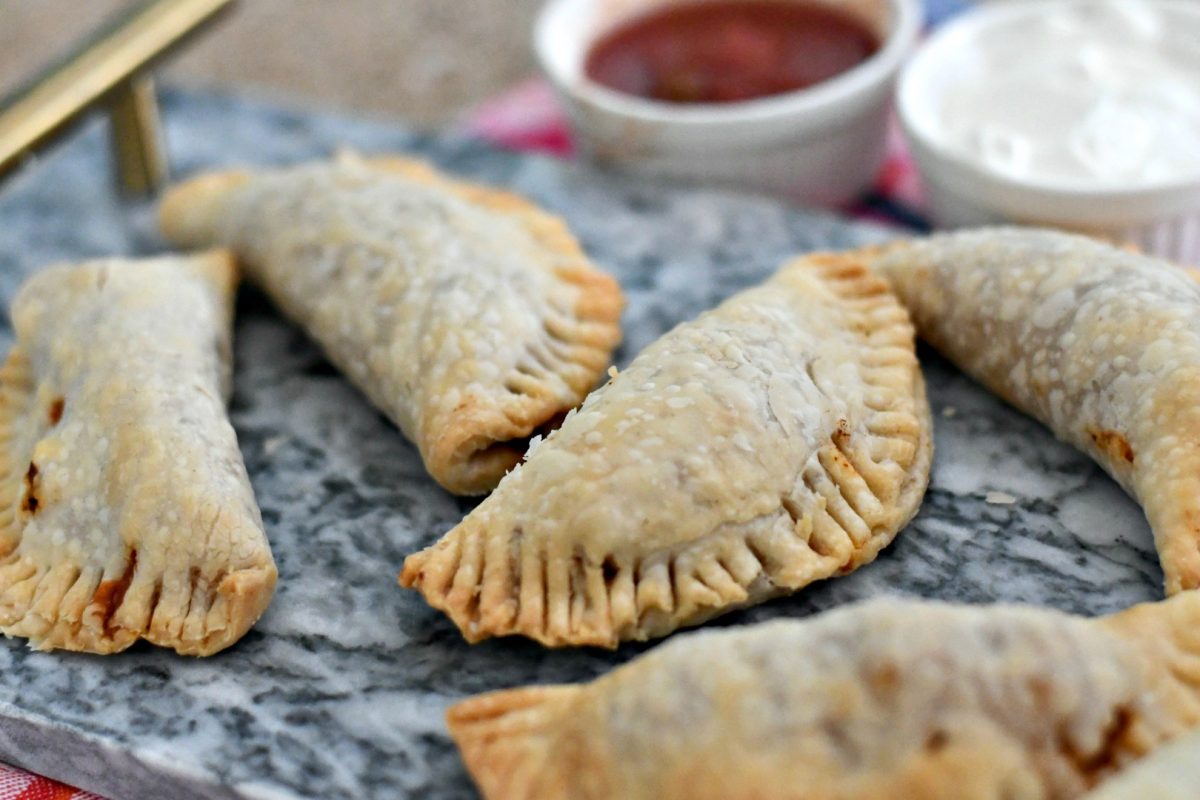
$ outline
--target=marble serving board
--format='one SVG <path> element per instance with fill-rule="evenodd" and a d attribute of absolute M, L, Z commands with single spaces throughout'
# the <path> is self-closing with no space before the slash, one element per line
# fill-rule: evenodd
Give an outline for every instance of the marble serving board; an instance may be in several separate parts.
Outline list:
<path fill-rule="evenodd" d="M 395 584 L 402 559 L 451 528 L 474 504 L 443 492 L 425 475 L 415 450 L 333 369 L 301 331 L 282 319 L 260 294 L 243 290 L 236 328 L 236 388 L 230 410 L 280 570 L 279 593 L 258 626 L 233 649 L 207 660 L 185 659 L 143 644 L 112 657 L 30 652 L 21 641 L 0 640 L 0 759 L 115 798 L 468 798 L 476 796 L 442 724 L 445 706 L 466 694 L 529 683 L 588 680 L 647 649 L 549 651 L 516 639 L 467 646 L 447 619 Z M 921 352 L 936 422 L 936 457 L 931 487 L 919 516 L 877 560 L 854 574 L 716 622 L 719 626 L 806 615 L 853 600 L 887 594 L 979 603 L 1009 601 L 1100 614 L 1159 597 L 1160 576 L 1148 529 L 1138 508 L 1087 459 L 993 398 L 930 352 Z M 819 248 L 842 248 L 879 238 L 879 230 L 755 198 L 620 179 L 553 160 L 498 152 L 468 141 L 414 135 L 391 125 L 298 113 L 207 94 L 172 93 L 166 103 L 170 149 L 179 174 L 227 164 L 280 164 L 321 157 L 337 146 L 419 154 L 456 173 L 518 191 L 565 216 L 595 260 L 619 278 L 628 296 L 620 365 L 669 328 L 767 276 L 786 256 Z M 6 308 L 23 277 L 50 262 L 121 253 L 145 254 L 163 250 L 148 204 L 122 204 L 111 193 L 104 131 L 94 126 L 8 183 L 0 196 L 0 298 Z M 0 351 L 12 344 L 5 322 Z"/>

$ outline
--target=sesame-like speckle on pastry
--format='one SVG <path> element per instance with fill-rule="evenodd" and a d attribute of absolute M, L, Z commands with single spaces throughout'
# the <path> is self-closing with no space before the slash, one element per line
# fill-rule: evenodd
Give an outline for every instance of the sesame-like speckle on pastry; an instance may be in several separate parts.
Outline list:
<path fill-rule="evenodd" d="M 1085 237 L 1037 229 L 1001 228 L 966 231 L 899 243 L 883 250 L 871 260 L 909 309 L 920 335 L 997 395 L 1046 424 L 1059 437 L 1085 451 L 1142 504 L 1154 534 L 1169 593 L 1200 587 L 1200 286 L 1183 268 Z"/>
<path fill-rule="evenodd" d="M 717 308 L 668 332 L 598 390 L 549 437 L 532 442 L 524 463 L 506 477 L 495 492 L 438 542 L 406 560 L 400 580 L 450 616 L 469 640 L 519 633 L 548 645 L 616 645 L 620 640 L 650 638 L 857 568 L 873 559 L 917 511 L 928 480 L 932 445 L 930 416 L 908 316 L 887 287 L 855 258 L 825 254 L 796 259 L 763 285 L 738 294 Z"/>
<path fill-rule="evenodd" d="M 233 644 L 259 619 L 274 592 L 276 570 L 225 405 L 230 388 L 232 305 L 237 273 L 229 253 L 213 253 L 136 261 L 115 259 L 48 268 L 30 278 L 12 305 L 17 342 L 0 372 L 0 631 L 26 639 L 36 648 L 113 653 L 141 638 L 185 654 L 207 655 Z"/>
<path fill-rule="evenodd" d="M 521 459 L 527 440 L 577 405 L 602 376 L 619 338 L 620 292 L 615 280 L 592 266 L 561 220 L 512 194 L 447 178 L 422 164 L 397 158 L 367 160 L 345 153 L 335 160 L 258 173 L 204 174 L 172 190 L 162 203 L 161 218 L 166 237 L 186 246 L 220 244 L 234 249 L 250 280 L 259 285 L 321 344 L 329 358 L 417 445 L 431 475 L 449 490 L 463 494 L 485 494 Z"/>
<path fill-rule="evenodd" d="M 992 800 L 999 798 L 1063 799 L 1077 797 L 1200 723 L 1200 681 L 1180 681 L 1127 635 L 1133 620 L 1087 620 L 1053 611 L 1009 606 L 972 607 L 890 598 L 840 608 L 812 618 L 682 635 L 588 684 L 523 687 L 470 698 L 448 709 L 447 723 L 469 771 L 487 800 L 601 800 L 723 800 L 734 797 L 761 800 Z M 1157 617 L 1200 618 L 1200 593 L 1186 593 L 1166 602 L 1134 609 L 1139 625 Z M 1158 636 L 1176 664 L 1200 661 L 1200 641 Z"/>

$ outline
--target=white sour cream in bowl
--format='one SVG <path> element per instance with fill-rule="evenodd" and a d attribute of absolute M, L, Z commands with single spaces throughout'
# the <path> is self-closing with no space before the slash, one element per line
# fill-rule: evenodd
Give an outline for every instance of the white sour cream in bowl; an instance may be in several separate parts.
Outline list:
<path fill-rule="evenodd" d="M 940 224 L 955 225 L 1010 221 L 1057 225 L 1130 241 L 1165 257 L 1200 264 L 1200 3 L 1196 0 L 1025 0 L 974 10 L 943 28 L 924 46 L 903 74 L 898 97 L 901 115 L 929 193 L 933 215 Z"/>

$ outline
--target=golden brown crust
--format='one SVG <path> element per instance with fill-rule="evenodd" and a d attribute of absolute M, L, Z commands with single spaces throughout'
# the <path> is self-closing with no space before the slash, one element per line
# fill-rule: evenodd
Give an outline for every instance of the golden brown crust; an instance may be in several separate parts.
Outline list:
<path fill-rule="evenodd" d="M 1122 638 L 1144 663 L 1151 683 L 1150 687 L 1157 697 L 1169 707 L 1185 727 L 1200 727 L 1200 592 L 1186 592 L 1168 602 L 1142 604 L 1098 622 Z"/>
<path fill-rule="evenodd" d="M 785 267 L 773 280 L 668 333 L 572 414 L 558 431 L 531 448 L 524 464 L 442 541 L 406 560 L 400 583 L 420 590 L 431 605 L 448 613 L 469 640 L 520 633 L 547 645 L 616 645 L 620 640 L 650 638 L 854 569 L 872 560 L 917 510 L 927 482 L 932 448 L 931 427 L 909 319 L 884 285 L 860 263 L 840 256 L 813 255 Z"/>
<path fill-rule="evenodd" d="M 1050 231 L 1012 228 L 958 232 L 894 245 L 872 259 L 910 310 L 920 335 L 997 395 L 1049 426 L 1055 434 L 1089 454 L 1142 504 L 1155 536 L 1168 594 L 1200 587 L 1200 313 L 1200 288 L 1179 267 L 1081 237 Z"/>
<path fill-rule="evenodd" d="M 322 344 L 330 358 L 418 445 L 430 473 L 446 488 L 465 495 L 487 492 L 521 459 L 528 438 L 578 404 L 599 379 L 620 337 L 621 292 L 613 279 L 593 268 L 561 220 L 510 194 L 446 178 L 422 163 L 401 159 L 360 159 L 350 154 L 331 164 L 315 164 L 273 173 L 204 175 L 175 188 L 162 203 L 161 220 L 166 236 L 183 245 L 223 243 L 235 248 L 249 275 Z"/>
<path fill-rule="evenodd" d="M 565 796 L 566 785 L 548 786 L 547 779 L 553 782 L 563 765 L 545 763 L 557 726 L 579 692 L 578 686 L 550 686 L 526 688 L 483 695 L 451 707 L 446 714 L 447 726 L 484 797 L 504 797 Z"/>
<path fill-rule="evenodd" d="M 192 178 L 174 187 L 165 194 L 159 208 L 160 224 L 167 238 L 184 247 L 204 247 L 211 236 L 209 232 L 217 222 L 216 216 L 226 194 L 250 181 L 250 173 L 243 171 L 227 171 L 202 174 Z"/>
<path fill-rule="evenodd" d="M 18 461 L 16 453 L 28 435 L 21 422 L 30 416 L 29 407 L 33 400 L 33 379 L 28 356 L 18 343 L 13 347 L 0 370 L 0 555 L 7 557 L 20 543 L 22 526 L 18 514 L 22 501 L 22 487 L 28 473 L 28 465 Z M 50 402 L 56 404 L 57 397 Z"/>
<path fill-rule="evenodd" d="M 1084 800 L 1196 800 L 1200 792 L 1200 728 L 1164 746 L 1105 783 L 1098 789 L 1088 794 Z"/>
<path fill-rule="evenodd" d="M 577 399 L 568 406 L 535 381 L 522 388 L 523 401 L 510 401 L 509 407 L 497 410 L 492 401 L 466 404 L 430 424 L 444 431 L 431 447 L 431 461 L 467 465 L 477 477 L 464 477 L 465 482 L 486 484 L 489 490 L 522 459 L 528 438 L 582 401 L 609 363 L 609 352 L 619 341 L 618 324 L 624 301 L 614 278 L 594 269 L 562 220 L 514 193 L 453 179 L 436 171 L 424 161 L 398 157 L 381 157 L 365 159 L 371 166 L 398 174 L 424 185 L 442 188 L 472 203 L 515 218 L 545 247 L 562 258 L 554 274 L 580 288 L 573 310 L 578 321 L 592 324 L 579 327 L 556 325 L 547 328 L 547 334 L 573 349 L 571 359 L 585 367 L 583 372 L 564 375 Z"/>
<path fill-rule="evenodd" d="M 33 646 L 112 654 L 142 638 L 185 654 L 208 655 L 232 644 L 261 616 L 273 594 L 276 572 L 223 402 L 229 383 L 229 343 L 236 270 L 228 253 L 139 261 L 100 261 L 47 269 L 29 280 L 12 306 L 17 342 L 0 374 L 0 629 L 7 635 L 28 638 Z"/>
<path fill-rule="evenodd" d="M 1164 675 L 1140 649 L 1142 640 L 1184 632 L 1176 623 L 1200 615 L 1200 595 L 1184 595 L 1104 621 L 1085 620 L 1050 611 L 1010 607 L 979 608 L 895 599 L 880 600 L 828 612 L 814 618 L 680 636 L 589 684 L 496 691 L 460 702 L 446 715 L 450 731 L 485 799 L 519 800 L 620 798 L 627 800 L 724 800 L 735 796 L 767 800 L 932 800 L 1076 797 L 1189 729 L 1194 715 L 1177 700 L 1194 704 L 1200 692 L 1194 685 L 1187 695 L 1161 692 Z M 1159 643 L 1175 652 L 1174 664 L 1198 655 L 1189 643 Z"/>

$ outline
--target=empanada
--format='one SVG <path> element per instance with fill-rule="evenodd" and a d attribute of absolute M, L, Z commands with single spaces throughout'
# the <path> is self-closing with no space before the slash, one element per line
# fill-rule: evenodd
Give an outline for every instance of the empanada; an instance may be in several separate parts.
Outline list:
<path fill-rule="evenodd" d="M 624 639 L 646 639 L 853 569 L 872 560 L 916 512 L 927 484 L 931 455 L 931 424 L 910 321 L 884 283 L 853 258 L 816 254 L 789 264 L 765 285 L 740 293 L 716 309 L 676 328 L 654 343 L 543 442 L 532 445 L 524 463 L 439 543 L 406 559 L 400 582 L 420 590 L 431 605 L 447 612 L 469 640 L 519 633 L 551 646 L 588 644 L 612 647 Z"/>
<path fill-rule="evenodd" d="M 902 243 L 885 249 L 874 262 L 910 310 L 920 335 L 993 392 L 1049 426 L 1056 435 L 1087 452 L 1142 504 L 1156 539 L 1168 594 L 1200 586 L 1200 286 L 1178 267 L 1079 236 L 1040 230 L 1014 228 L 968 231 Z"/>
<path fill-rule="evenodd" d="M 32 646 L 113 653 L 142 638 L 185 654 L 208 655 L 232 644 L 261 616 L 273 593 L 277 573 L 225 405 L 230 390 L 232 305 L 237 276 L 230 254 L 216 252 L 190 257 L 166 257 L 138 261 L 115 259 L 48 268 L 30 278 L 14 300 L 11 313 L 17 341 L 0 373 L 0 566 L 0 629 L 9 636 L 26 637 Z"/>
<path fill-rule="evenodd" d="M 487 799 L 521 800 L 610 798 L 668 800 L 795 800 L 978 800 L 1076 797 L 1109 775 L 1200 722 L 1200 634 L 1196 634 L 1200 594 L 1189 593 L 1134 613 L 1172 659 L 1162 664 L 1124 636 L 1124 620 L 1090 621 L 1046 610 L 1005 607 L 982 608 L 885 598 L 805 619 L 681 636 L 588 685 L 531 687 L 482 695 L 451 706 L 446 719 L 468 769 Z"/>
<path fill-rule="evenodd" d="M 1200 729 L 1171 742 L 1130 767 L 1086 796 L 1085 800 L 1196 800 L 1200 795 Z"/>
<path fill-rule="evenodd" d="M 561 221 L 514 195 L 453 181 L 416 162 L 391 159 L 367 161 L 345 154 L 335 161 L 261 173 L 223 173 L 201 176 L 171 191 L 162 205 L 162 226 L 169 239 L 186 246 L 221 244 L 233 248 L 249 276 L 320 343 L 329 357 L 417 445 L 431 475 L 446 488 L 459 494 L 484 494 L 521 459 L 529 437 L 577 405 L 599 379 L 619 338 L 620 292 L 614 280 L 593 268 Z"/>

